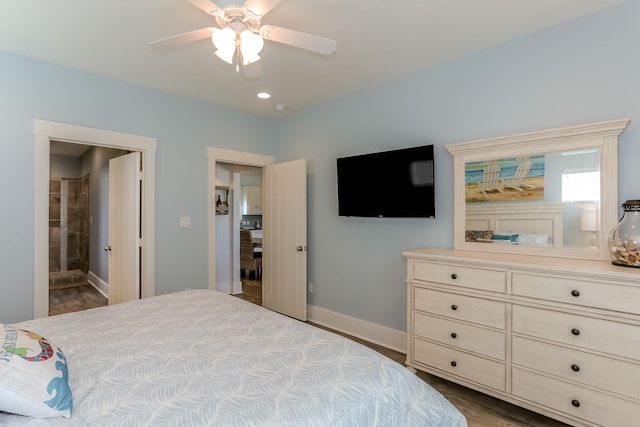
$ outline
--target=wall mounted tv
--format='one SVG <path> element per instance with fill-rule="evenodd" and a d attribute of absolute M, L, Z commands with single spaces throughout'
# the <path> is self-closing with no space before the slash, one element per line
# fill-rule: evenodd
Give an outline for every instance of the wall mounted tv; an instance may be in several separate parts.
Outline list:
<path fill-rule="evenodd" d="M 337 163 L 338 216 L 408 218 L 428 218 L 435 217 L 434 166 L 434 145 L 416 147 L 338 158 Z"/>

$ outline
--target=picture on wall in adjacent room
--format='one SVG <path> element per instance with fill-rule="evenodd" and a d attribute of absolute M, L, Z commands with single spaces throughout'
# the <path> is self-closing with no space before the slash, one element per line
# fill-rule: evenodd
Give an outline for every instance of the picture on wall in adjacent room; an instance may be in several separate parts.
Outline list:
<path fill-rule="evenodd" d="M 216 215 L 225 215 L 229 214 L 229 189 L 226 187 L 216 187 L 215 193 L 216 197 L 216 210 L 215 208 Z"/>
<path fill-rule="evenodd" d="M 486 202 L 532 200 L 544 200 L 544 182 L 545 160 L 544 154 L 525 157 L 514 157 L 491 160 L 468 162 L 465 165 L 466 202 Z"/>

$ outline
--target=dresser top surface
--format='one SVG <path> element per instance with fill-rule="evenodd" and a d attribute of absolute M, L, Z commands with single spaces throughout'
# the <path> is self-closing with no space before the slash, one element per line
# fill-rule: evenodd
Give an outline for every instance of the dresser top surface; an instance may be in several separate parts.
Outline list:
<path fill-rule="evenodd" d="M 531 268 L 562 271 L 572 271 L 583 274 L 601 274 L 638 282 L 640 286 L 640 268 L 617 266 L 608 261 L 588 260 L 554 257 L 484 252 L 437 248 L 418 248 L 403 251 L 402 253 L 406 258 L 410 258 L 437 261 L 459 262 L 476 263 L 499 268 Z"/>

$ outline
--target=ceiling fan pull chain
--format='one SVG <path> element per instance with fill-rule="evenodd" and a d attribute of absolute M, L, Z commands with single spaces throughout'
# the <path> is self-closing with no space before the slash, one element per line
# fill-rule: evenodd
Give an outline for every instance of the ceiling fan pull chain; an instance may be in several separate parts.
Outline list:
<path fill-rule="evenodd" d="M 239 71 L 240 53 L 240 47 L 238 43 L 236 43 L 236 68 L 236 73 L 240 72 Z"/>

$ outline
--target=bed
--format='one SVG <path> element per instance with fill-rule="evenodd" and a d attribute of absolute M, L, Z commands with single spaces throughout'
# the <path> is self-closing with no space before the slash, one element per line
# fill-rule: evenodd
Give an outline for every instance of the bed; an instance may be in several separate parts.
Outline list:
<path fill-rule="evenodd" d="M 23 426 L 103 426 L 351 426 L 467 426 L 465 418 L 449 401 L 403 366 L 368 348 L 338 335 L 213 290 L 189 290 L 115 305 L 24 322 L 6 326 L 36 334 L 63 358 L 56 362 L 61 381 L 67 378 L 74 408 L 49 418 L 37 418 L 0 412 L 0 425 Z M 0 365 L 6 355 L 6 347 L 0 355 Z"/>
<path fill-rule="evenodd" d="M 475 203 L 466 205 L 465 226 L 465 241 L 489 241 L 493 243 L 504 241 L 508 242 L 534 246 L 544 246 L 563 247 L 563 219 L 566 208 L 564 203 L 538 203 L 505 204 L 501 203 Z M 476 235 L 480 232 L 491 231 L 491 236 L 482 235 L 483 240 L 471 239 L 470 230 Z M 506 237 L 497 241 L 497 235 Z"/>

